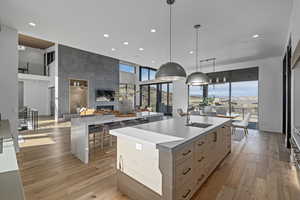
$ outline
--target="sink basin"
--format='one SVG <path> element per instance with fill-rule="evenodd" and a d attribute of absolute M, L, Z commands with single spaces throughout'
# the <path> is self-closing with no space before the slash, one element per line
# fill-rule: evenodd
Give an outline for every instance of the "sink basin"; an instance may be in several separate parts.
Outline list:
<path fill-rule="evenodd" d="M 212 124 L 201 123 L 197 123 L 196 122 L 188 124 L 185 126 L 189 126 L 201 128 L 206 128 L 212 126 Z"/>

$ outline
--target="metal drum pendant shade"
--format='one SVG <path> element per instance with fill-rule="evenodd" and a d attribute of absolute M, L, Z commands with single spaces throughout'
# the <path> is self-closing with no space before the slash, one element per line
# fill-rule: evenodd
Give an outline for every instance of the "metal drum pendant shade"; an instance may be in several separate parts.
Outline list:
<path fill-rule="evenodd" d="M 209 84 L 209 80 L 208 76 L 204 73 L 200 72 L 197 72 L 198 66 L 198 33 L 201 26 L 202 25 L 195 25 L 194 27 L 196 31 L 196 72 L 195 72 L 191 74 L 187 77 L 186 82 L 187 85 L 198 86 L 205 85 Z"/>
<path fill-rule="evenodd" d="M 205 74 L 201 72 L 195 72 L 191 74 L 187 77 L 186 84 L 191 85 L 198 86 L 205 85 L 209 84 L 209 79 L 206 74 Z"/>
<path fill-rule="evenodd" d="M 173 62 L 169 62 L 167 63 L 162 65 L 159 69 L 156 74 L 156 79 L 159 80 L 172 81 L 185 79 L 186 77 L 186 73 L 182 66 L 181 66 L 177 63 Z"/>
<path fill-rule="evenodd" d="M 155 77 L 157 80 L 166 81 L 184 80 L 186 77 L 187 76 L 185 71 L 183 67 L 179 64 L 171 61 L 172 56 L 171 51 L 172 53 L 171 42 L 172 44 L 171 35 L 172 37 L 171 32 L 172 31 L 171 26 L 172 13 L 171 12 L 172 4 L 176 1 L 174 0 L 167 0 L 167 3 L 170 7 L 170 61 L 162 65 L 161 65 L 156 74 Z"/>

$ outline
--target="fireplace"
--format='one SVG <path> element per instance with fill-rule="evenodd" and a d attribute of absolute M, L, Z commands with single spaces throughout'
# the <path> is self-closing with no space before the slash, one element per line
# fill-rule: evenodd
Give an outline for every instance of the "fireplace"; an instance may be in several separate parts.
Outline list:
<path fill-rule="evenodd" d="M 113 111 L 114 110 L 114 106 L 112 105 L 99 105 L 101 106 L 97 106 L 96 109 L 97 110 L 109 110 Z"/>

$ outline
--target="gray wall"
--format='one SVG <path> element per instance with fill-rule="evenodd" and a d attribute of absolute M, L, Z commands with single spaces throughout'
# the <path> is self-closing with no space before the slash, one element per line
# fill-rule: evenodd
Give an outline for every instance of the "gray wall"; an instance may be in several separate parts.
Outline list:
<path fill-rule="evenodd" d="M 119 60 L 112 58 L 77 49 L 61 45 L 58 45 L 58 69 L 59 89 L 58 110 L 60 116 L 65 113 L 69 113 L 69 79 L 88 80 L 89 94 L 88 105 L 90 108 L 94 108 L 98 105 L 113 105 L 117 106 L 119 102 L 95 102 L 95 93 L 97 89 L 102 89 L 113 90 L 118 92 L 119 86 Z"/>

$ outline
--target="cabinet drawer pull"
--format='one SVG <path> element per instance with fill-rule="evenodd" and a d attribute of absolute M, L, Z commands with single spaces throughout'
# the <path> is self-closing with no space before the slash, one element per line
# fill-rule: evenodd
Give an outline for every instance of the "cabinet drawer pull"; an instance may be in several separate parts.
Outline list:
<path fill-rule="evenodd" d="M 198 142 L 198 146 L 201 146 L 206 143 L 203 141 L 199 143 Z"/>
<path fill-rule="evenodd" d="M 182 195 L 183 198 L 189 197 L 188 196 L 191 192 L 191 190 L 189 189 L 186 194 Z"/>
<path fill-rule="evenodd" d="M 189 155 L 187 154 L 191 153 L 191 150 L 189 150 L 186 152 L 181 154 L 184 156 Z"/>
<path fill-rule="evenodd" d="M 203 161 L 205 157 L 203 155 L 198 161 L 198 162 L 202 162 Z"/>
<path fill-rule="evenodd" d="M 188 174 L 191 170 L 191 168 L 189 168 L 181 174 L 185 175 Z"/>
<path fill-rule="evenodd" d="M 200 178 L 198 178 L 197 182 L 198 180 L 198 184 L 199 183 L 202 181 L 205 176 L 205 175 L 202 174 Z"/>

